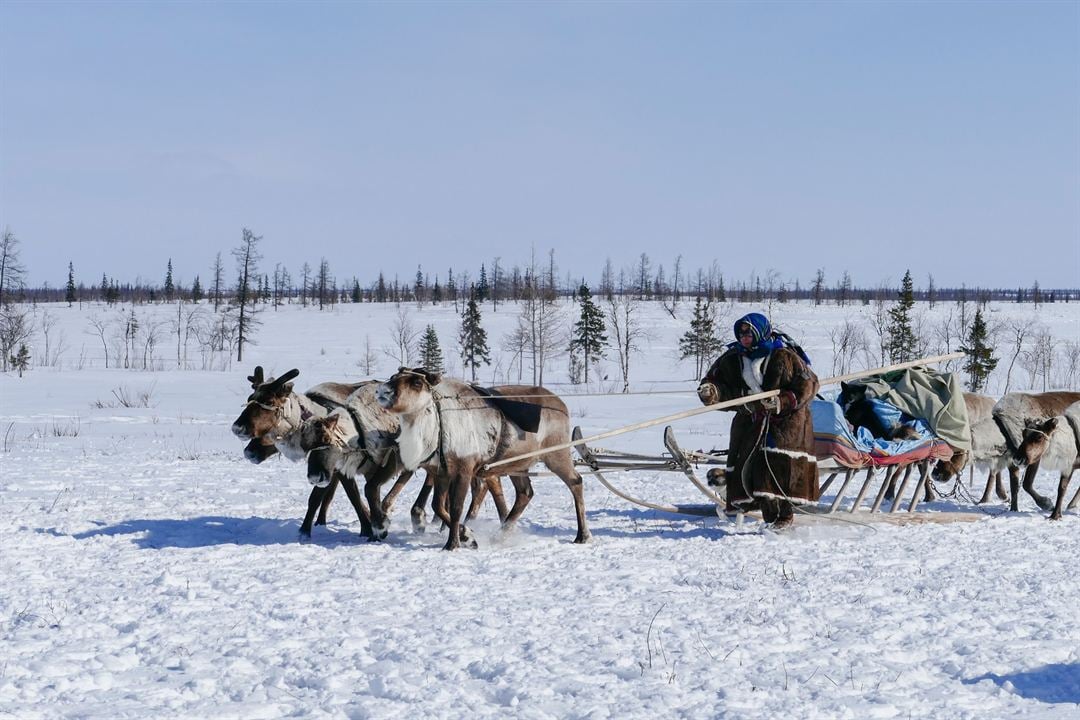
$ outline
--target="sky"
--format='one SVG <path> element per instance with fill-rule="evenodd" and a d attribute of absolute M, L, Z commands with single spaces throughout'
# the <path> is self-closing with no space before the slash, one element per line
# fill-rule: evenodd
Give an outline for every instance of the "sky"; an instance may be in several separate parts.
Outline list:
<path fill-rule="evenodd" d="M 0 4 L 0 225 L 16 233 L 30 284 L 63 285 L 71 262 L 78 281 L 95 284 L 103 276 L 161 283 L 169 258 L 180 283 L 207 277 L 217 252 L 228 258 L 246 226 L 261 237 L 262 269 L 316 267 L 325 257 L 339 282 L 387 277 L 472 272 L 497 257 L 505 268 L 553 253 L 561 273 L 596 281 L 607 258 L 618 268 L 633 266 L 643 253 L 670 273 L 677 257 L 690 272 L 715 261 L 729 280 L 773 272 L 806 285 L 820 267 L 831 284 L 846 270 L 860 286 L 896 283 L 908 268 L 919 286 L 932 274 L 937 285 L 1080 287 L 1080 2 L 823 3 L 25 3 L 6 0 Z"/>

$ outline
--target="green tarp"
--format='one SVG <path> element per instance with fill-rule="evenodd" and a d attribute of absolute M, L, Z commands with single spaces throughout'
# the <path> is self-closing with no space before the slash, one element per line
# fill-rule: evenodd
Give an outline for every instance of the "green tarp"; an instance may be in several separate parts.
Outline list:
<path fill-rule="evenodd" d="M 866 396 L 878 398 L 895 406 L 909 415 L 925 420 L 937 436 L 956 449 L 971 451 L 969 420 L 959 380 L 953 373 L 941 373 L 928 368 L 916 367 L 852 381 L 849 385 L 857 385 L 866 387 Z"/>

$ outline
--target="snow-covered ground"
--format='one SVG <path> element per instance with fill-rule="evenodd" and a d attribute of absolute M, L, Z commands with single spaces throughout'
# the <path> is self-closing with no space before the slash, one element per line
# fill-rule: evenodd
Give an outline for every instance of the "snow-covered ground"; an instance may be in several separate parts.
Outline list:
<path fill-rule="evenodd" d="M 572 497 L 556 478 L 537 478 L 536 495 L 516 532 L 501 534 L 490 503 L 477 524 L 479 550 L 441 553 L 442 533 L 412 534 L 400 500 L 388 542 L 365 543 L 340 491 L 327 526 L 302 545 L 296 536 L 309 489 L 302 468 L 278 457 L 258 467 L 245 461 L 228 427 L 250 391 L 245 378 L 258 363 L 272 375 L 297 366 L 299 386 L 364 377 L 365 343 L 375 357 L 372 375 L 385 377 L 399 362 L 386 354 L 395 306 L 343 305 L 323 312 L 294 306 L 268 312 L 244 363 L 224 370 L 106 370 L 91 316 L 115 323 L 127 310 L 57 305 L 33 311 L 53 317 L 50 344 L 67 348 L 54 365 L 0 378 L 0 643 L 0 717 L 384 718 L 423 717 L 623 718 L 627 717 L 1070 718 L 1080 717 L 1080 514 L 1050 523 L 1025 494 L 1019 513 L 975 509 L 964 500 L 935 501 L 926 511 L 960 509 L 976 521 L 906 526 L 802 523 L 783 533 L 655 512 L 627 504 L 587 477 L 586 500 L 593 542 L 575 547 Z M 677 363 L 675 347 L 691 313 L 685 301 L 674 319 L 656 303 L 639 308 L 650 334 L 632 364 L 632 390 L 682 390 L 668 394 L 595 395 L 619 384 L 614 361 L 603 363 L 608 380 L 587 388 L 566 385 L 565 359 L 550 366 L 544 380 L 566 397 L 575 422 L 589 435 L 698 406 L 692 363 Z M 874 307 L 777 304 L 770 309 L 778 325 L 802 341 L 822 378 L 832 374 L 832 331 L 849 318 L 874 342 L 867 319 Z M 1038 322 L 1059 344 L 1054 373 L 1064 373 L 1066 343 L 1080 341 L 1080 304 L 990 306 L 991 319 Z M 657 500 L 699 502 L 701 497 L 682 475 L 637 471 L 617 478 L 630 493 Z M 706 414 L 675 424 L 685 448 L 725 447 L 728 416 Z M 136 307 L 142 327 L 162 322 L 156 365 L 175 366 L 176 338 L 166 339 L 176 306 Z M 458 322 L 451 304 L 409 311 L 416 330 L 432 322 L 450 356 Z M 604 447 L 659 454 L 661 427 L 605 440 Z M 483 310 L 490 343 L 496 348 L 515 323 L 515 307 Z M 1002 331 L 991 392 L 1004 390 L 1012 337 Z M 484 383 L 517 377 L 506 352 L 498 351 L 497 370 L 480 373 Z M 927 335 L 957 309 L 919 306 Z M 148 393 L 150 407 L 123 408 L 116 395 Z M 1018 359 L 1009 379 L 1011 389 L 1026 389 L 1030 378 Z M 724 327 L 745 311 L 764 308 L 724 305 Z M 1052 496 L 1057 478 L 1041 472 L 1036 487 Z"/>

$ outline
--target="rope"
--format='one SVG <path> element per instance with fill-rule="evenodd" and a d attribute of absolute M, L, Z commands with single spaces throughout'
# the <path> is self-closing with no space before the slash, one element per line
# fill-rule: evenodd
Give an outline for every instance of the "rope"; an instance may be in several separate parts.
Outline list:
<path fill-rule="evenodd" d="M 723 410 L 779 395 L 780 390 L 770 390 L 765 392 L 753 394 L 731 400 L 692 409 L 647 421 L 641 422 L 596 435 L 584 438 L 577 442 L 571 441 L 540 450 L 511 457 L 486 465 L 484 469 L 488 470 L 509 463 L 572 447 L 579 442 L 592 442 L 637 430 L 662 424 L 708 412 Z M 957 352 L 950 354 L 921 359 L 829 378 L 820 381 L 821 385 L 838 383 L 857 378 L 964 357 L 964 353 Z"/>

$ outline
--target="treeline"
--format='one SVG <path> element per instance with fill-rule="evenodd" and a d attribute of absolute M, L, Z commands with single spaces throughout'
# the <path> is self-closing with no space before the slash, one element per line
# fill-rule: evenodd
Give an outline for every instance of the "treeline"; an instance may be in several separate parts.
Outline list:
<path fill-rule="evenodd" d="M 266 272 L 257 267 L 248 284 L 254 302 L 276 306 L 287 304 L 313 305 L 322 308 L 340 303 L 464 302 L 474 291 L 481 302 L 520 302 L 539 290 L 552 297 L 574 297 L 584 279 L 580 276 L 556 274 L 553 251 L 544 265 L 502 267 L 499 258 L 481 263 L 476 273 L 449 268 L 443 273 L 433 273 L 419 266 L 408 281 L 379 271 L 375 280 L 364 284 L 355 275 L 343 281 L 335 276 L 325 258 L 315 268 L 305 263 L 295 275 L 279 263 Z M 716 265 L 687 274 L 681 272 L 681 259 L 676 259 L 673 272 L 666 272 L 663 264 L 654 268 L 648 256 L 642 255 L 634 268 L 614 271 L 611 260 L 607 260 L 594 291 L 598 297 L 630 296 L 634 299 L 676 303 L 684 299 L 754 303 L 800 301 L 841 306 L 893 299 L 902 287 L 883 283 L 873 287 L 857 286 L 846 270 L 837 281 L 829 283 L 822 269 L 805 286 L 800 279 L 782 280 L 776 272 L 742 279 L 722 275 Z M 73 266 L 69 263 L 69 280 L 65 288 L 29 287 L 9 288 L 7 301 L 40 302 L 66 302 L 145 303 L 207 300 L 216 306 L 235 300 L 240 287 L 238 279 L 229 280 L 219 252 L 204 281 L 199 274 L 186 286 L 174 281 L 171 259 L 167 260 L 162 282 L 122 281 L 105 273 L 97 283 L 77 282 Z M 1035 304 L 1080 300 L 1080 288 L 1042 288 L 1037 281 L 1031 287 L 937 287 L 931 275 L 923 286 L 913 288 L 916 302 L 1014 302 Z"/>

